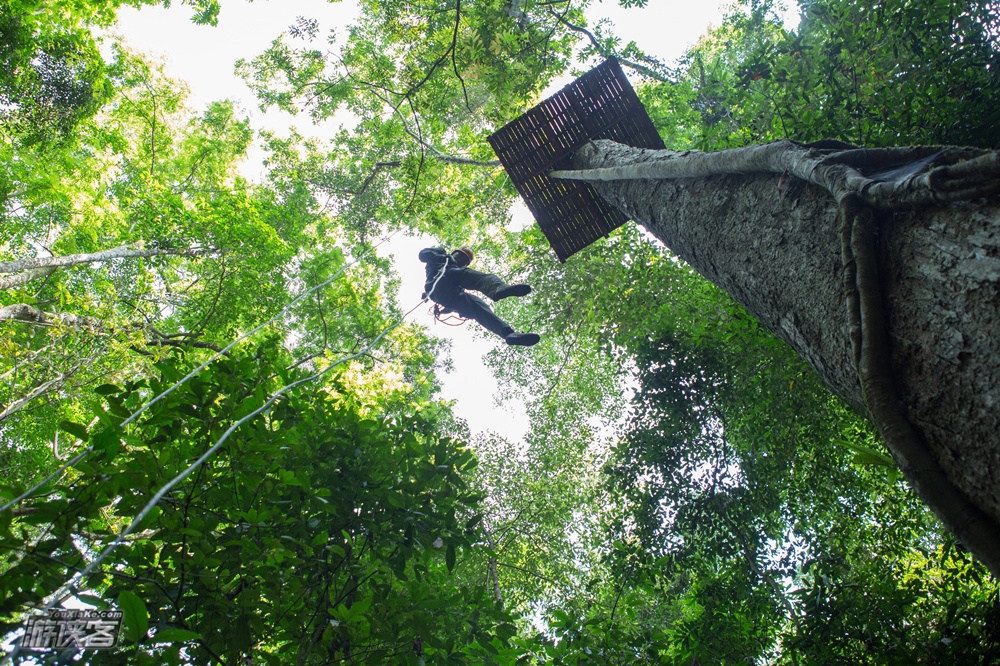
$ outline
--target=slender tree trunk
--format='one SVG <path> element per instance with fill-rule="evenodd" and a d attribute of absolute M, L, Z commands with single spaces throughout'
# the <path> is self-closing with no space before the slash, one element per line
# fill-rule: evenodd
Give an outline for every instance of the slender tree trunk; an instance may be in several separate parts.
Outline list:
<path fill-rule="evenodd" d="M 32 257 L 6 262 L 0 262 L 0 274 L 10 274 L 9 276 L 0 278 L 0 289 L 7 289 L 50 274 L 58 268 L 122 258 L 147 257 L 170 255 L 197 256 L 207 254 L 212 250 L 194 249 L 178 250 L 162 248 L 154 249 L 136 249 L 123 246 L 97 252 L 48 257 Z"/>
<path fill-rule="evenodd" d="M 58 323 L 75 328 L 98 330 L 106 328 L 105 324 L 97 318 L 66 313 L 52 313 L 44 312 L 26 304 L 14 304 L 0 307 L 0 322 L 11 320 L 43 325 L 52 325 Z"/>
<path fill-rule="evenodd" d="M 57 390 L 63 386 L 67 377 L 67 374 L 61 374 L 56 377 L 32 388 L 29 393 L 15 400 L 8 405 L 0 404 L 0 422 L 2 422 L 20 411 L 28 404 L 40 396 L 52 391 Z"/>
<path fill-rule="evenodd" d="M 1000 202 L 997 152 L 925 149 L 819 152 L 789 142 L 712 154 L 648 151 L 597 141 L 577 152 L 575 166 L 581 170 L 632 165 L 626 181 L 613 172 L 591 174 L 597 192 L 647 229 L 709 280 L 722 288 L 810 363 L 832 390 L 875 422 L 908 480 L 951 531 L 995 572 L 1000 575 Z M 947 151 L 943 167 L 935 162 Z"/>

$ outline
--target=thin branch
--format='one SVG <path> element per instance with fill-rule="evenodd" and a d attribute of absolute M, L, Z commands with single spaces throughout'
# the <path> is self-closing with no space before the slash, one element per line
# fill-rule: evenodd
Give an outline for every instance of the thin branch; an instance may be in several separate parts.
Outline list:
<path fill-rule="evenodd" d="M 622 64 L 648 77 L 661 82 L 668 83 L 672 83 L 669 78 L 645 65 L 626 59 L 616 54 L 608 52 L 595 36 L 595 35 L 585 28 L 574 24 L 565 19 L 563 15 L 556 12 L 550 9 L 549 14 L 556 18 L 559 22 L 572 31 L 582 34 L 588 38 L 592 46 L 602 57 L 607 58 L 615 57 Z"/>
<path fill-rule="evenodd" d="M 200 333 L 207 326 L 208 322 L 213 315 L 222 296 L 223 286 L 227 271 L 225 261 L 222 261 L 218 281 L 218 287 L 214 298 L 212 304 L 206 313 L 201 319 L 193 328 L 194 333 Z"/>
<path fill-rule="evenodd" d="M 379 96 L 376 92 L 376 96 L 393 109 L 394 114 L 398 117 L 404 131 L 416 141 L 421 148 L 431 152 L 440 161 L 451 164 L 484 167 L 496 167 L 503 166 L 499 160 L 483 161 L 465 157 L 451 155 L 442 151 L 424 140 L 419 131 L 420 127 L 418 117 L 415 110 L 411 111 L 417 124 L 417 132 L 413 131 L 408 124 L 403 114 L 398 107 L 392 105 L 387 98 Z"/>
<path fill-rule="evenodd" d="M 542 580 L 558 587 L 562 587 L 562 583 L 537 572 L 515 565 L 497 561 L 498 566 L 522 572 L 540 580 Z"/>
<path fill-rule="evenodd" d="M 399 161 L 392 161 L 390 162 L 377 162 L 374 167 L 371 174 L 368 176 L 355 196 L 359 197 L 364 194 L 367 189 L 382 170 L 390 168 L 395 168 L 400 167 L 402 163 Z"/>
<path fill-rule="evenodd" d="M 51 352 L 52 348 L 57 346 L 57 342 L 50 342 L 50 343 L 38 349 L 31 351 L 20 359 L 14 358 L 14 364 L 6 371 L 0 375 L 0 381 L 4 381 L 13 376 L 18 370 L 23 365 L 34 360 L 39 357 Z"/>
<path fill-rule="evenodd" d="M 223 352 L 222 348 L 212 343 L 201 341 L 188 339 L 184 340 L 161 339 L 148 340 L 147 345 L 152 346 L 169 346 L 181 348 L 190 347 L 211 350 L 221 354 L 230 355 L 228 352 Z"/>
<path fill-rule="evenodd" d="M 469 99 L 465 83 L 459 71 L 456 59 L 457 43 L 461 14 L 461 0 L 457 0 L 455 22 L 450 49 L 453 70 L 461 85 L 465 101 L 466 107 L 470 114 L 473 113 Z"/>
<path fill-rule="evenodd" d="M 422 149 L 432 152 L 436 158 L 445 163 L 472 166 L 493 167 L 502 166 L 499 160 L 483 161 L 448 154 L 425 141 L 420 130 L 419 116 L 413 106 L 411 91 L 402 94 L 382 86 L 367 82 L 359 84 L 371 89 L 373 95 L 392 110 L 393 115 L 397 116 L 405 132 L 415 140 Z M 410 127 L 406 118 L 400 108 L 404 102 L 410 106 L 411 114 L 417 127 L 415 131 Z M 390 100 L 390 96 L 397 96 L 401 98 L 399 104 L 393 104 Z"/>

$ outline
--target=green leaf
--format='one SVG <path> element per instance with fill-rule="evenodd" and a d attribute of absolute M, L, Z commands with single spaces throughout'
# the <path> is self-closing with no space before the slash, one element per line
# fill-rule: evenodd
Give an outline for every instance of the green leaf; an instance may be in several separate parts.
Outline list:
<path fill-rule="evenodd" d="M 855 455 L 853 459 L 856 464 L 867 466 L 881 466 L 891 468 L 896 467 L 894 460 L 890 457 L 874 450 L 869 449 L 862 451 L 858 451 Z"/>
<path fill-rule="evenodd" d="M 367 612 L 372 605 L 372 597 L 365 597 L 354 602 L 350 610 L 350 614 L 352 617 L 362 615 Z"/>
<path fill-rule="evenodd" d="M 64 420 L 59 422 L 59 427 L 64 431 L 85 442 L 89 439 L 89 434 L 85 426 L 71 421 Z"/>
<path fill-rule="evenodd" d="M 449 543 L 446 552 L 446 563 L 448 571 L 450 572 L 454 569 L 456 562 L 456 551 L 455 547 L 453 543 Z"/>
<path fill-rule="evenodd" d="M 485 636 L 477 640 L 478 643 L 484 650 L 492 655 L 498 655 L 499 651 L 486 636 Z"/>
<path fill-rule="evenodd" d="M 185 629 L 168 627 L 163 629 L 157 630 L 154 636 L 155 642 L 173 643 L 188 642 L 202 639 L 199 633 Z"/>
<path fill-rule="evenodd" d="M 96 394 L 104 396 L 117 394 L 122 392 L 121 388 L 115 385 L 111 384 L 103 384 L 94 389 L 94 391 Z"/>
<path fill-rule="evenodd" d="M 93 445 L 96 450 L 101 451 L 113 456 L 121 449 L 121 442 L 117 428 L 104 428 L 95 435 L 93 439 Z"/>
<path fill-rule="evenodd" d="M 498 637 L 505 643 L 511 638 L 517 634 L 517 628 L 513 625 L 509 623 L 502 623 L 497 626 L 495 631 Z"/>
<path fill-rule="evenodd" d="M 99 609 L 105 609 L 108 607 L 108 603 L 100 597 L 94 595 L 82 594 L 78 594 L 75 598 L 84 603 Z"/>
<path fill-rule="evenodd" d="M 120 593 L 117 602 L 119 607 L 123 613 L 124 634 L 127 639 L 133 642 L 138 642 L 147 635 L 149 619 L 148 611 L 145 604 L 140 597 L 131 591 L 125 590 Z"/>

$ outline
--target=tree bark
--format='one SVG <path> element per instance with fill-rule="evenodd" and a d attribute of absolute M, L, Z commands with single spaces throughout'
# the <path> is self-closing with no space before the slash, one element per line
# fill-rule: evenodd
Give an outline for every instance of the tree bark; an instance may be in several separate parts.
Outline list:
<path fill-rule="evenodd" d="M 874 421 L 909 482 L 950 530 L 995 573 L 1000 576 L 1000 202 L 997 153 L 948 149 L 841 150 L 834 156 L 788 142 L 712 154 L 641 150 L 608 142 L 595 142 L 577 152 L 574 167 L 584 170 L 631 165 L 631 180 L 616 180 L 613 172 L 590 175 L 607 181 L 593 183 L 599 194 L 646 228 L 705 277 L 723 289 L 813 366 L 831 390 Z M 934 163 L 944 153 L 950 155 L 942 167 Z"/>

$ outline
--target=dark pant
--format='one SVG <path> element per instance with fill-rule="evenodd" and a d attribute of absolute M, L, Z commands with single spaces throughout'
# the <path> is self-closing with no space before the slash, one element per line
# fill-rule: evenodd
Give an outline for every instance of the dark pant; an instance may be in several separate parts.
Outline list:
<path fill-rule="evenodd" d="M 472 319 L 494 334 L 504 337 L 513 332 L 513 328 L 497 316 L 484 300 L 464 290 L 469 289 L 478 291 L 495 301 L 500 290 L 507 286 L 503 280 L 494 275 L 465 268 L 449 268 L 431 295 L 432 300 L 455 312 L 463 318 Z"/>

